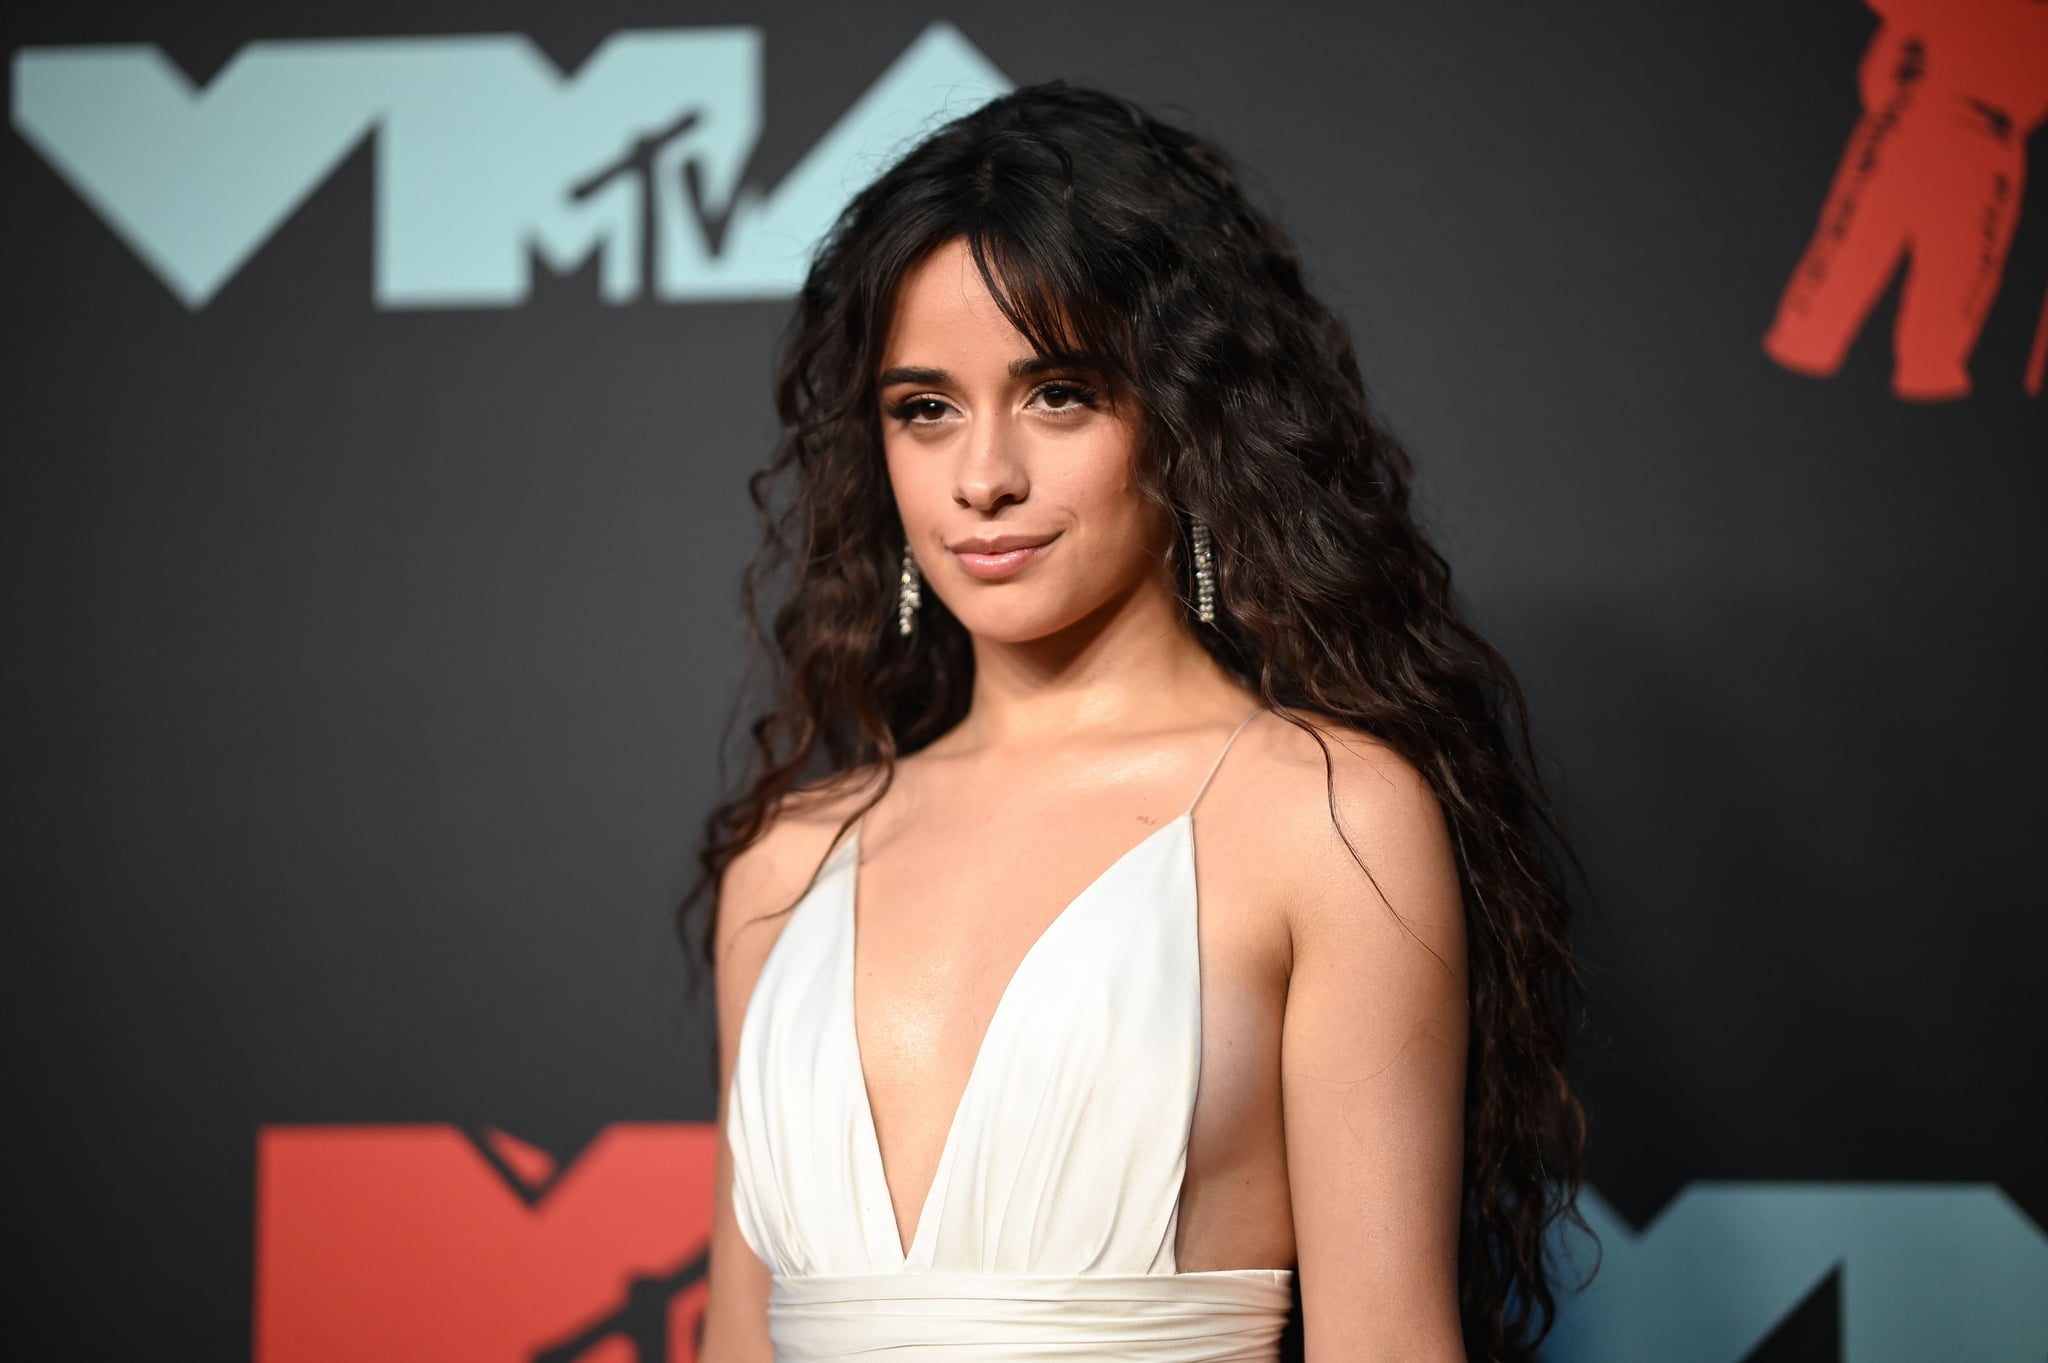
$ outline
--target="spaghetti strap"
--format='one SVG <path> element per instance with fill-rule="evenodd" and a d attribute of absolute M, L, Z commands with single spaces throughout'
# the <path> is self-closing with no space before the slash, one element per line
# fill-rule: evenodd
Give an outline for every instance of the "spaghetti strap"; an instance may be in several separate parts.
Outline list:
<path fill-rule="evenodd" d="M 1246 715 L 1222 747 L 1183 813 L 1187 816 L 1192 813 L 1237 738 L 1250 723 L 1255 718 L 1267 708 L 1263 704 Z"/>

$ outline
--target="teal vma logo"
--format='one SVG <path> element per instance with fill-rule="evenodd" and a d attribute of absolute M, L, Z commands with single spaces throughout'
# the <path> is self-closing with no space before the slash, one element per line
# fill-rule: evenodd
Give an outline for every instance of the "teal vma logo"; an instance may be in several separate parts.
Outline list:
<path fill-rule="evenodd" d="M 820 235 L 852 194 L 925 130 L 1010 88 L 1007 79 L 951 24 L 930 24 L 779 183 L 767 190 L 742 178 L 762 125 L 762 39 L 756 28 L 726 27 L 616 32 L 573 74 L 565 74 L 521 34 L 250 43 L 202 90 L 153 46 L 42 47 L 19 50 L 13 59 L 13 125 L 187 307 L 202 309 L 356 147 L 375 138 L 374 295 L 381 308 L 510 307 L 527 300 L 537 263 L 563 273 L 596 261 L 599 294 L 607 302 L 772 298 L 795 292 Z"/>
<path fill-rule="evenodd" d="M 2038 1363 L 2048 1354 L 2048 1237 L 2000 1188 L 1990 1185 L 1696 1183 L 1687 1187 L 1638 1232 L 1589 1189 L 1581 1195 L 1580 1210 L 1601 1242 L 1599 1272 L 1584 1293 L 1563 1300 L 1557 1328 L 1541 1352 L 1552 1363 L 1740 1363 L 1831 1276 L 1837 1280 L 1842 1363 L 1927 1363 L 1931 1360 Z M 1592 1253 L 1568 1233 L 1557 1241 L 1571 1283 L 1582 1279 Z"/>

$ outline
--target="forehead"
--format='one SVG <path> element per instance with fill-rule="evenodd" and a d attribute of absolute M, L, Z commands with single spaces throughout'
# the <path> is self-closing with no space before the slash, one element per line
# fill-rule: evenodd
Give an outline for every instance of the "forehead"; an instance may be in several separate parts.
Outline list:
<path fill-rule="evenodd" d="M 1028 339 L 1011 324 L 992 297 L 964 241 L 957 238 L 938 247 L 906 271 L 899 285 L 881 362 L 884 368 L 913 363 L 956 368 L 973 358 L 1001 365 L 1032 351 Z"/>

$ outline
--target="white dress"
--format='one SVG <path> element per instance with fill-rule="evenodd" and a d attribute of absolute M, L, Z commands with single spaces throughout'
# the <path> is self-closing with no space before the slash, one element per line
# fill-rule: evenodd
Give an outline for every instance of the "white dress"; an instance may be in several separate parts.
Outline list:
<path fill-rule="evenodd" d="M 850 1358 L 1009 1360 L 1104 1358 L 1170 1363 L 1274 1360 L 1291 1304 L 1292 1269 L 1177 1272 L 1174 1237 L 1203 1047 L 1192 817 L 1195 805 L 1253 711 L 1231 735 L 1185 810 L 1127 851 L 1063 909 L 1026 953 L 999 1000 L 961 1096 L 907 1254 L 902 1252 L 855 1038 L 853 1002 L 853 891 L 859 829 L 827 858 L 769 952 L 744 1015 L 728 1105 L 734 1209 L 742 1236 L 773 1273 L 768 1322 L 778 1363 Z"/>

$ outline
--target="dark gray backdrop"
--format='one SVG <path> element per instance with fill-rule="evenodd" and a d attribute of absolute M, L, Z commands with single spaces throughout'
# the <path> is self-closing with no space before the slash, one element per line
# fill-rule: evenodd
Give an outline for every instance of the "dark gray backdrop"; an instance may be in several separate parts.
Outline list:
<path fill-rule="evenodd" d="M 8 1334 L 66 1356 L 243 1357 L 249 1348 L 253 1136 L 269 1123 L 426 1121 L 501 1126 L 567 1156 L 608 1122 L 709 1119 L 706 1009 L 687 1005 L 668 919 L 712 785 L 713 740 L 739 666 L 734 583 L 751 538 L 742 480 L 770 447 L 767 375 L 784 302 L 601 305 L 590 272 L 546 284 L 520 309 L 376 311 L 369 286 L 373 153 L 362 146 L 203 311 L 181 305 L 19 136 L 5 139 L 4 571 L 10 1140 L 28 1301 Z M 1831 381 L 1784 373 L 1757 346 L 1858 114 L 1854 71 L 1876 21 L 1857 4 L 1325 6 L 1093 5 L 1078 13 L 973 2 L 941 11 L 1015 82 L 1062 76 L 1111 85 L 1215 134 L 1243 160 L 1357 330 L 1371 385 L 1420 462 L 1423 503 L 1479 616 L 1518 667 L 1605 909 L 1587 931 L 1598 1019 L 1586 1066 L 1598 1191 L 1638 1226 L 1693 1181 L 1988 1181 L 2048 1221 L 2042 1150 L 2041 609 L 2048 424 L 2020 380 L 2048 273 L 2048 198 L 2035 177 L 1964 402 L 1910 406 L 1888 394 L 1890 295 Z M 579 6 L 437 3 L 70 7 L 11 15 L 6 44 L 152 42 L 201 82 L 252 38 L 524 31 L 567 67 L 618 28 L 753 24 L 765 41 L 765 130 L 748 179 L 771 185 L 936 13 L 902 5 Z M 1825 1310 L 1781 1331 L 1777 1356 L 1836 1356 Z"/>

